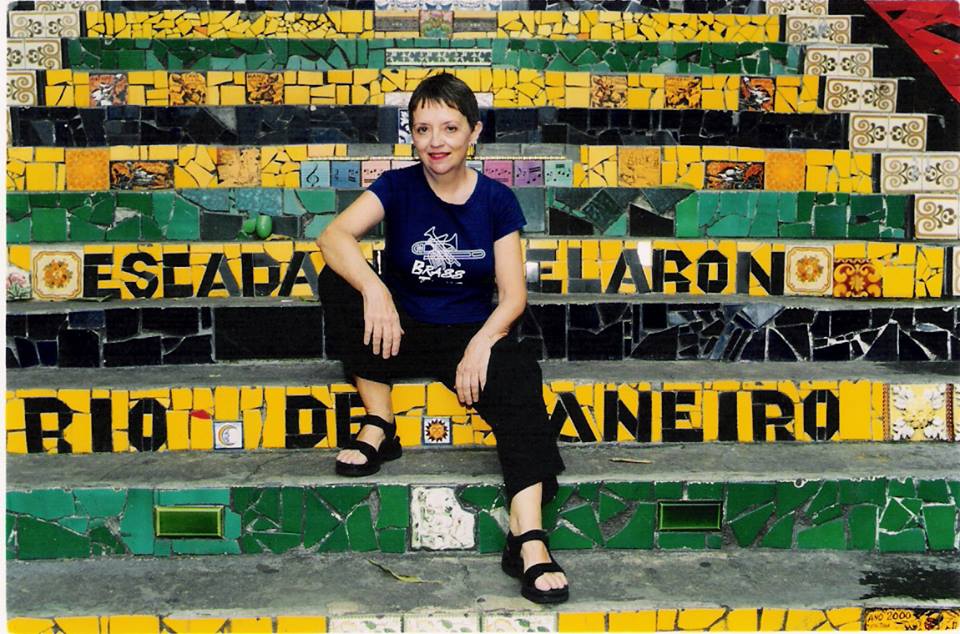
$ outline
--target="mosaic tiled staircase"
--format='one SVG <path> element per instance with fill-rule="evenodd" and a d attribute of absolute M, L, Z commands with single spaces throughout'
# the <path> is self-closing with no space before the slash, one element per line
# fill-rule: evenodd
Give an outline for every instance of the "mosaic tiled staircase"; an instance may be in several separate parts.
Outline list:
<path fill-rule="evenodd" d="M 960 370 L 960 145 L 954 83 L 928 44 L 956 16 L 956 5 L 834 0 L 667 0 L 655 2 L 306 2 L 35 2 L 17 2 L 8 14 L 7 310 L 6 507 L 9 630 L 17 632 L 612 631 L 698 630 L 947 629 L 960 627 L 960 487 L 956 416 Z M 472 85 L 481 100 L 485 128 L 471 165 L 513 187 L 524 209 L 529 307 L 514 335 L 543 359 L 545 398 L 568 468 L 543 520 L 573 583 L 571 603 L 546 611 L 524 601 L 496 564 L 507 520 L 490 429 L 441 385 L 414 381 L 395 387 L 394 405 L 405 456 L 368 480 L 347 482 L 332 475 L 334 448 L 356 431 L 361 405 L 323 345 L 323 308 L 315 300 L 315 277 L 324 264 L 312 239 L 382 171 L 411 161 L 406 101 L 418 81 L 436 67 L 450 69 Z M 363 244 L 369 259 L 379 262 L 379 233 Z"/>

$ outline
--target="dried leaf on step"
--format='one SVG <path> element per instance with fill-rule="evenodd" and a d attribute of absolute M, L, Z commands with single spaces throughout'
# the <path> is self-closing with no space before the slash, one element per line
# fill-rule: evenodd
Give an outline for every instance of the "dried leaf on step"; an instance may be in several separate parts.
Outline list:
<path fill-rule="evenodd" d="M 436 581 L 428 580 L 424 580 L 419 577 L 415 576 L 400 575 L 387 567 L 370 559 L 367 559 L 368 562 L 379 568 L 383 571 L 389 574 L 399 581 L 406 583 L 439 583 Z"/>
<path fill-rule="evenodd" d="M 615 462 L 633 463 L 640 464 L 652 464 L 652 460 L 647 460 L 628 458 L 611 458 L 610 461 Z"/>

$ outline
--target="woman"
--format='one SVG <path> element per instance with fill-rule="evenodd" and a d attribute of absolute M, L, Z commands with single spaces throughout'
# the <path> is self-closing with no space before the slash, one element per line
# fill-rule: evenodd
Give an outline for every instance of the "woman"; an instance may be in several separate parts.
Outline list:
<path fill-rule="evenodd" d="M 344 362 L 344 371 L 355 383 L 367 413 L 358 434 L 337 457 L 337 474 L 360 477 L 377 472 L 381 463 L 401 456 L 391 401 L 391 384 L 396 379 L 431 376 L 445 383 L 465 406 L 474 407 L 493 429 L 505 482 L 511 522 L 501 568 L 513 577 L 522 577 L 522 595 L 537 603 L 555 603 L 568 599 L 567 579 L 550 554 L 541 522 L 541 506 L 557 494 L 557 474 L 565 469 L 556 444 L 558 430 L 551 429 L 542 397 L 542 375 L 537 361 L 505 336 L 526 307 L 525 273 L 519 231 L 525 223 L 516 195 L 507 187 L 467 167 L 467 148 L 476 142 L 482 128 L 475 96 L 467 85 L 449 73 L 429 77 L 416 88 L 409 103 L 413 141 L 420 163 L 385 173 L 331 223 L 317 241 L 327 264 L 319 279 L 330 353 Z M 382 220 L 386 222 L 383 280 L 365 261 L 357 241 Z M 492 304 L 494 282 L 499 296 L 495 310 Z"/>

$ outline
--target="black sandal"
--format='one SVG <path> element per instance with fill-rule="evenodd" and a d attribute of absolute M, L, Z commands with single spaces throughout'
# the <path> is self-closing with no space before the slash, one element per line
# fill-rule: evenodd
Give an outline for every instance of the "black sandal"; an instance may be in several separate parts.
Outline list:
<path fill-rule="evenodd" d="M 352 464 L 336 461 L 336 473 L 343 476 L 358 477 L 371 475 L 379 471 L 382 463 L 399 458 L 403 454 L 399 439 L 396 435 L 396 424 L 388 422 L 378 416 L 368 415 L 362 419 L 361 428 L 365 425 L 372 425 L 380 428 L 385 432 L 385 437 L 378 449 L 363 441 L 352 438 L 347 442 L 343 449 L 360 451 L 366 458 L 367 462 L 360 464 Z"/>
<path fill-rule="evenodd" d="M 569 597 L 569 586 L 559 589 L 541 590 L 535 586 L 536 579 L 544 573 L 556 572 L 563 573 L 564 571 L 554 559 L 549 550 L 548 536 L 543 529 L 533 529 L 517 537 L 508 531 L 506 544 L 501 558 L 501 568 L 509 576 L 522 579 L 521 594 L 530 601 L 540 604 L 559 603 L 566 601 Z M 547 548 L 550 559 L 549 563 L 534 564 L 524 572 L 521 551 L 521 547 L 524 542 L 541 540 Z"/>

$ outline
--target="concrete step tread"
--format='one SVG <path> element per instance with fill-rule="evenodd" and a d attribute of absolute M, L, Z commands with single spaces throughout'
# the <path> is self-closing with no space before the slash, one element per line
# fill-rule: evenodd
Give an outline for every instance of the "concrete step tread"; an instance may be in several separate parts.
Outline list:
<path fill-rule="evenodd" d="M 659 361 L 640 360 L 579 361 L 541 361 L 545 381 L 568 380 L 585 383 L 606 382 L 687 382 L 729 380 L 749 381 L 874 380 L 908 383 L 951 383 L 960 379 L 960 361 L 912 362 L 871 362 L 863 361 L 812 363 L 780 362 Z M 319 385 L 345 382 L 341 364 L 336 361 L 317 361 L 229 363 L 214 365 L 152 366 L 146 371 L 142 368 L 36 368 L 8 371 L 7 389 L 34 389 L 100 387 L 119 389 L 205 385 Z M 412 378 L 404 383 L 429 382 L 430 378 Z"/>
<path fill-rule="evenodd" d="M 406 448 L 402 458 L 385 464 L 379 473 L 363 478 L 343 478 L 334 473 L 335 450 L 261 450 L 253 452 L 201 452 L 191 451 L 152 453 L 44 454 L 6 455 L 7 490 L 20 491 L 58 488 L 161 488 L 165 489 L 246 486 L 321 486 L 357 484 L 385 484 L 449 486 L 460 484 L 502 484 L 502 475 L 494 447 L 447 448 Z M 706 482 L 905 478 L 943 479 L 947 473 L 960 474 L 960 443 L 787 443 L 763 444 L 718 442 L 701 444 L 637 445 L 609 443 L 574 446 L 562 443 L 560 451 L 567 469 L 557 477 L 561 483 L 635 481 L 683 481 Z M 614 461 L 622 458 L 651 461 L 647 463 Z"/>
<path fill-rule="evenodd" d="M 960 555 L 877 554 L 853 552 L 739 550 L 735 552 L 563 551 L 555 554 L 571 580 L 571 600 L 558 607 L 538 607 L 519 596 L 519 582 L 501 573 L 498 555 L 457 555 L 429 552 L 390 555 L 379 553 L 254 555 L 235 557 L 193 557 L 7 562 L 7 609 L 10 616 L 141 614 L 225 617 L 289 614 L 336 616 L 454 612 L 490 615 L 505 611 L 548 615 L 558 612 L 626 611 L 688 607 L 758 608 L 767 607 L 801 608 L 957 606 L 960 602 Z M 398 574 L 416 576 L 431 583 L 403 583 L 367 560 L 375 561 Z M 819 578 L 830 583 L 810 583 Z"/>

